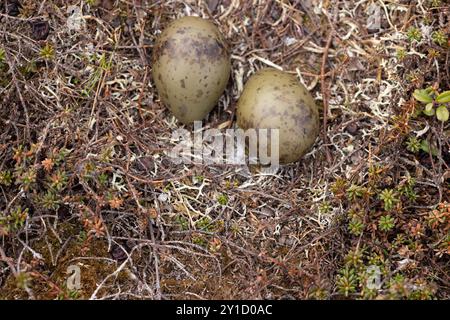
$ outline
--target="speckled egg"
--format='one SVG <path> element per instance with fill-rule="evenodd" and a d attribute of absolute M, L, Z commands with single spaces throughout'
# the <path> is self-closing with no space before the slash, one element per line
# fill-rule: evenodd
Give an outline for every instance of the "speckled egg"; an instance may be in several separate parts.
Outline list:
<path fill-rule="evenodd" d="M 230 60 L 230 51 L 219 29 L 210 21 L 197 17 L 184 17 L 170 23 L 156 41 L 153 52 L 153 59 L 152 74 L 160 98 L 178 120 L 185 124 L 204 119 L 209 112 L 214 108 L 224 91 L 230 76 L 231 65 Z"/>
<path fill-rule="evenodd" d="M 253 128 L 258 129 L 279 129 L 279 149 L 280 163 L 290 163 L 299 160 L 304 154 L 308 152 L 314 143 L 319 133 L 319 117 L 318 108 L 313 98 L 306 88 L 300 84 L 295 76 L 272 68 L 266 68 L 252 75 L 245 85 L 237 106 L 237 123 L 240 128 L 245 129 Z"/>

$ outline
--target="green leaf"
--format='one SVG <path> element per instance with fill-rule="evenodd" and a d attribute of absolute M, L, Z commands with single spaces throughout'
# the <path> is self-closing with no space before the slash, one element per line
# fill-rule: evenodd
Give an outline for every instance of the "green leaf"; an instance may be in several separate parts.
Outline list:
<path fill-rule="evenodd" d="M 438 150 L 434 147 L 432 145 L 430 149 L 430 145 L 427 140 L 422 140 L 420 145 L 420 149 L 426 153 L 430 153 L 431 151 L 431 155 L 436 156 L 437 156 L 438 152 Z"/>
<path fill-rule="evenodd" d="M 430 103 L 434 100 L 432 98 L 427 91 L 428 90 L 415 90 L 413 94 L 414 98 L 419 101 L 425 103 Z"/>
<path fill-rule="evenodd" d="M 438 107 L 436 111 L 436 115 L 437 119 L 443 122 L 444 122 L 448 121 L 449 117 L 449 112 L 446 106 L 442 105 Z"/>
<path fill-rule="evenodd" d="M 436 98 L 436 101 L 439 103 L 446 103 L 450 102 L 450 91 L 446 91 L 442 93 Z"/>
<path fill-rule="evenodd" d="M 421 146 L 420 146 L 422 150 L 423 151 L 427 153 L 429 153 L 430 150 L 428 142 L 426 140 L 422 140 L 421 142 Z"/>
<path fill-rule="evenodd" d="M 424 111 L 422 112 L 426 115 L 429 116 L 433 116 L 435 113 L 435 111 L 433 107 L 433 103 L 428 103 L 426 106 Z"/>

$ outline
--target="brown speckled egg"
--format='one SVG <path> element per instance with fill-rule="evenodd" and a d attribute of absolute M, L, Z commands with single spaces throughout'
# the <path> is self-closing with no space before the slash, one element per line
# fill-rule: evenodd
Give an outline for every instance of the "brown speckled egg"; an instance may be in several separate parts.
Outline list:
<path fill-rule="evenodd" d="M 308 152 L 314 143 L 319 133 L 319 115 L 317 106 L 313 98 L 306 88 L 300 84 L 295 76 L 272 68 L 267 68 L 256 73 L 247 81 L 237 106 L 237 123 L 240 128 L 245 129 L 253 128 L 258 129 L 279 129 L 279 149 L 280 163 L 290 163 L 299 160 L 304 154 Z"/>
<path fill-rule="evenodd" d="M 211 22 L 198 17 L 184 17 L 170 23 L 157 40 L 154 47 L 152 73 L 160 99 L 171 111 L 176 118 L 183 123 L 188 124 L 194 121 L 204 119 L 217 103 L 223 93 L 229 79 L 231 67 L 230 58 L 230 52 L 224 39 L 218 28 Z"/>

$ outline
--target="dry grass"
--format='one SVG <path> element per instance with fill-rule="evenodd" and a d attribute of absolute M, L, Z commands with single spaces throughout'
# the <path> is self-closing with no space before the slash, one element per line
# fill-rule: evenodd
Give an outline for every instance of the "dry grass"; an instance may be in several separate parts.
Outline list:
<path fill-rule="evenodd" d="M 426 1 L 374 1 L 381 7 L 381 30 L 369 33 L 367 25 L 369 1 L 236 1 L 149 1 L 141 0 L 97 1 L 97 5 L 87 5 L 85 1 L 69 1 L 83 7 L 83 32 L 68 30 L 66 0 L 23 1 L 20 16 L 6 15 L 6 1 L 0 11 L 0 49 L 5 51 L 4 65 L 0 70 L 0 174 L 0 213 L 5 217 L 15 216 L 15 223 L 0 225 L 0 297 L 9 298 L 173 299 L 248 298 L 252 299 L 374 297 L 449 298 L 448 256 L 448 223 L 425 226 L 429 213 L 449 200 L 449 125 L 424 116 L 415 116 L 416 104 L 410 97 L 413 89 L 434 85 L 449 89 L 448 44 L 437 46 L 424 31 L 421 43 L 410 42 L 406 35 L 411 26 L 421 26 L 425 17 L 433 30 L 449 30 L 449 3 L 444 1 L 435 9 Z M 152 82 L 150 58 L 155 38 L 174 17 L 194 15 L 215 20 L 232 47 L 232 78 L 219 104 L 204 122 L 206 127 L 225 128 L 233 126 L 235 104 L 248 77 L 263 66 L 272 66 L 297 74 L 322 107 L 323 132 L 313 148 L 301 161 L 272 172 L 228 166 L 185 166 L 172 164 L 164 154 L 174 145 L 170 134 L 180 126 L 159 101 Z M 396 229 L 386 234 L 377 229 L 378 217 L 385 215 L 378 194 L 383 189 L 405 185 L 408 176 L 416 180 L 417 201 L 402 200 L 401 205 L 387 211 L 396 218 Z M 382 289 L 374 293 L 361 287 L 345 292 L 339 271 L 351 267 L 360 273 L 369 264 L 381 265 L 385 281 Z M 82 269 L 82 289 L 75 293 L 65 288 L 67 266 L 77 263 Z M 407 151 L 405 142 L 412 135 L 429 140 L 437 151 L 435 155 Z M 356 237 L 348 232 L 348 215 L 355 210 L 361 213 L 367 229 Z M 347 195 L 351 183 L 365 189 L 354 200 Z M 348 254 L 365 250 L 360 262 L 348 263 Z M 401 272 L 405 277 L 404 284 L 388 284 Z M 423 235 L 413 235 L 410 230 L 418 224 L 424 228 Z M 4 182 L 7 171 L 12 174 L 11 183 Z M 399 58 L 400 49 L 404 48 L 407 56 Z M 38 21 L 49 22 L 48 38 L 45 25 Z M 28 211 L 21 217 L 18 207 Z"/>

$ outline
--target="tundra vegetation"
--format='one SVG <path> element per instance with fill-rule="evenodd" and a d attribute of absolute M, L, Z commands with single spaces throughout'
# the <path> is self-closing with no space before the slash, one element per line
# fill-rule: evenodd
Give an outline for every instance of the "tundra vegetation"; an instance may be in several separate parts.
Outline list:
<path fill-rule="evenodd" d="M 9 0 L 0 2 L 0 299 L 176 299 L 306 299 L 449 299 L 450 210 L 449 41 L 449 0 L 354 1 L 350 0 L 261 1 L 201 0 L 170 1 L 124 0 L 43 1 Z M 229 129 L 235 125 L 236 105 L 248 78 L 263 67 L 279 68 L 293 75 L 307 88 L 319 107 L 320 133 L 312 149 L 298 161 L 269 172 L 263 168 L 174 163 L 166 155 L 174 146 L 171 133 L 180 128 L 192 128 L 177 121 L 157 96 L 152 71 L 152 54 L 157 37 L 172 20 L 191 14 L 212 20 L 224 36 L 231 52 L 231 77 L 217 105 L 204 120 L 205 128 Z M 74 265 L 80 267 L 80 288 L 67 280 Z"/>

